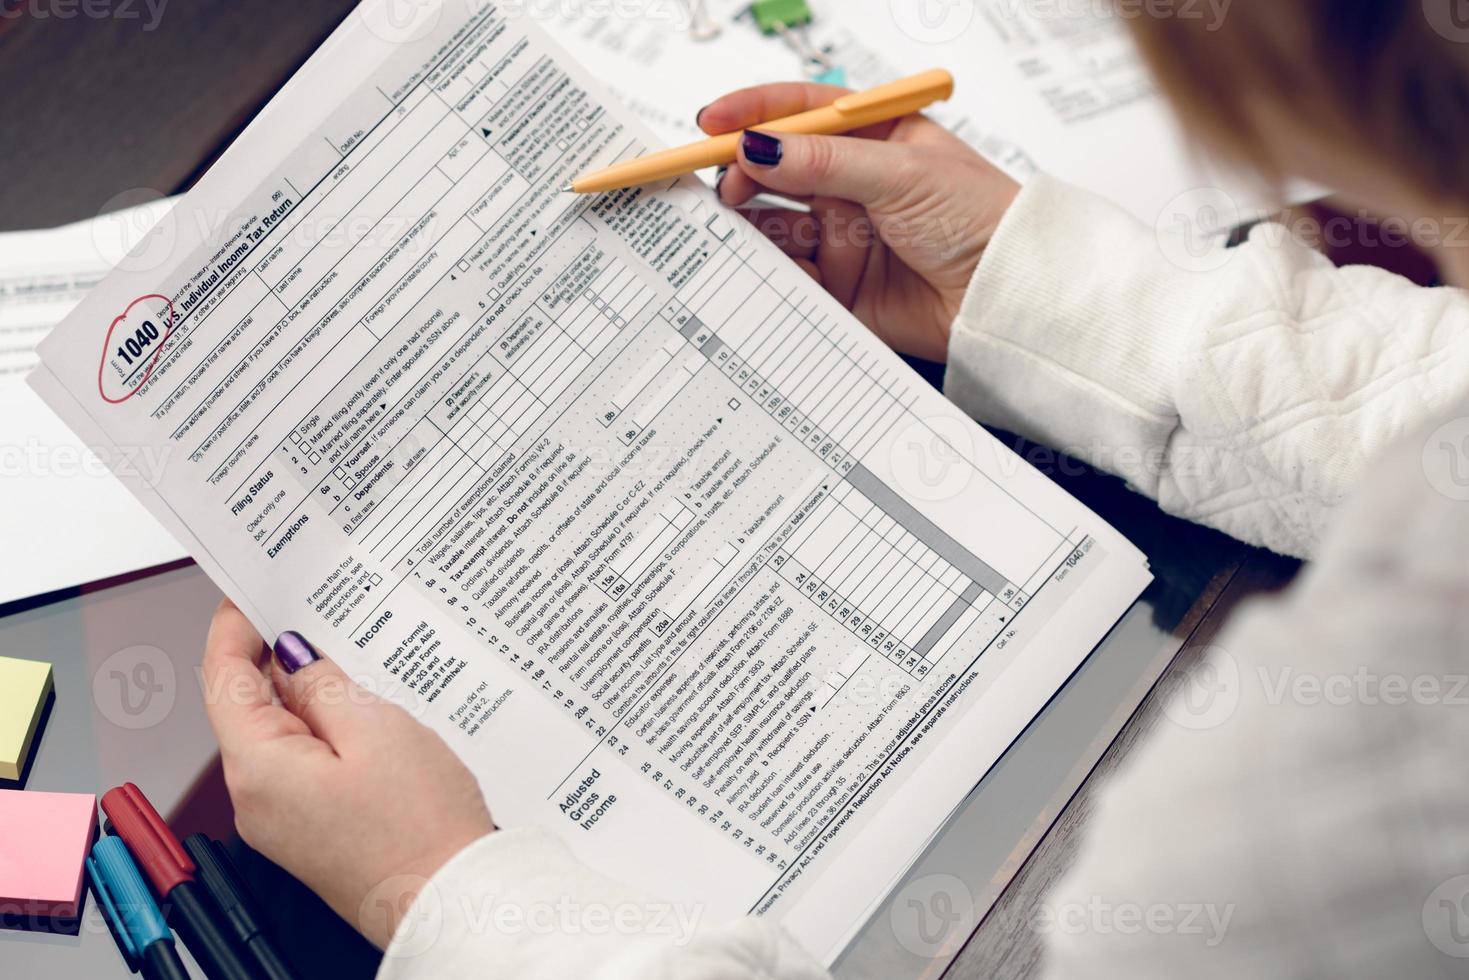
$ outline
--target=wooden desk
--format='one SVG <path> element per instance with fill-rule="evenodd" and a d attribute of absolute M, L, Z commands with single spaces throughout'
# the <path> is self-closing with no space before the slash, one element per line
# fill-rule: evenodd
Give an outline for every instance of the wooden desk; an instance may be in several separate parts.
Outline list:
<path fill-rule="evenodd" d="M 0 230 L 55 225 L 186 188 L 355 4 L 347 0 L 309 0 L 252 4 L 214 0 L 181 0 L 167 5 L 153 30 L 141 19 L 32 16 L 35 5 L 0 2 L 0 89 L 12 94 L 0 119 L 0 146 L 7 148 L 7 179 L 0 187 Z M 1217 535 L 1162 518 L 1154 507 L 1108 479 L 1075 470 L 1073 464 L 1054 467 L 1056 477 L 1134 539 L 1153 558 L 1159 581 L 1150 592 L 1149 612 L 1172 643 L 1159 654 L 1166 658 L 1182 642 L 1177 664 L 1187 664 L 1241 597 L 1283 584 L 1293 572 L 1293 564 L 1244 548 Z M 1037 849 L 1018 852 L 1011 875 L 994 882 L 1000 899 L 955 958 L 952 949 L 917 971 L 929 977 L 947 970 L 952 977 L 1025 977 L 1034 974 L 1039 943 L 1026 927 L 1029 909 L 1043 889 L 1067 865 L 1098 779 L 1095 775 L 1075 798 L 1055 800 L 1056 819 L 1036 821 Z M 1156 720 L 1156 693 L 1109 745 L 1098 746 L 1097 775 L 1110 771 Z"/>

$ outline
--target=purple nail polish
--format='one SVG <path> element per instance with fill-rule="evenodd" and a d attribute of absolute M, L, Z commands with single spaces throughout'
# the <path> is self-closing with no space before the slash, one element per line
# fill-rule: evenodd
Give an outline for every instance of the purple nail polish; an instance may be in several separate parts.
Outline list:
<path fill-rule="evenodd" d="M 752 130 L 744 132 L 742 143 L 744 154 L 749 161 L 759 166 L 773 167 L 781 163 L 783 148 L 780 140 L 774 136 Z"/>
<path fill-rule="evenodd" d="M 711 106 L 705 105 L 698 110 L 696 114 L 695 121 L 696 127 L 700 126 L 703 113 Z"/>
<path fill-rule="evenodd" d="M 293 674 L 304 667 L 321 659 L 314 647 L 300 634 L 294 631 L 286 631 L 279 635 L 274 645 L 274 653 L 277 660 L 287 674 Z"/>

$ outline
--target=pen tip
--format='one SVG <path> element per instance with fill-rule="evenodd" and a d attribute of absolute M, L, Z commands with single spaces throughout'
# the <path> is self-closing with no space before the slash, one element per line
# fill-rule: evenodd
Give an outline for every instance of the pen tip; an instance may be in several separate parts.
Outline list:
<path fill-rule="evenodd" d="M 566 184 L 561 190 L 562 193 L 575 193 L 574 185 L 570 184 Z"/>

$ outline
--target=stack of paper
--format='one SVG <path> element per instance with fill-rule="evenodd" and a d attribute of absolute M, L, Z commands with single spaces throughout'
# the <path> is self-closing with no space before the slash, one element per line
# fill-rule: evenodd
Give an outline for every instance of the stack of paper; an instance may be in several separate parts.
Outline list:
<path fill-rule="evenodd" d="M 36 362 L 36 346 L 139 241 L 173 205 L 167 198 L 55 229 L 0 234 L 0 476 L 6 488 L 5 508 L 0 509 L 0 552 L 8 557 L 0 566 L 0 606 L 25 598 L 185 558 L 184 550 L 119 483 L 109 467 L 149 471 L 164 464 L 141 447 L 119 447 L 114 458 L 102 459 L 85 446 L 21 380 Z M 159 259 L 164 242 L 128 261 L 136 269 Z"/>
<path fill-rule="evenodd" d="M 957 77 L 953 100 L 929 112 L 1020 181 L 1039 169 L 1113 199 L 1149 224 L 1172 220 L 1200 199 L 1221 211 L 1221 231 L 1264 213 L 1272 202 L 1195 158 L 1133 44 L 1122 12 L 1105 3 L 1027 4 L 996 0 L 862 2 L 807 0 L 815 17 L 802 42 L 825 59 L 843 84 L 860 89 L 930 68 L 946 68 Z M 548 22 L 549 29 L 667 143 L 697 139 L 694 119 L 699 108 L 721 94 L 755 84 L 804 77 L 800 47 L 761 34 L 748 14 L 749 0 L 711 0 L 705 5 L 719 33 L 703 41 L 694 36 L 684 3 L 652 4 L 639 16 L 598 0 L 564 0 L 529 5 Z M 1211 6 L 1200 4 L 1197 16 L 1214 17 Z M 1202 221 L 1202 216 L 1185 212 L 1184 219 Z"/>
<path fill-rule="evenodd" d="M 1150 579 L 1143 554 L 945 401 L 781 253 L 696 181 L 584 199 L 560 191 L 575 174 L 641 153 L 655 140 L 529 17 L 471 1 L 422 4 L 414 24 L 396 23 L 384 0 L 367 0 L 175 209 L 167 262 L 113 273 L 44 342 L 32 385 L 89 443 L 150 448 L 169 465 L 120 476 L 267 636 L 301 629 L 373 691 L 402 702 L 445 737 L 481 779 L 500 824 L 547 826 L 601 871 L 701 909 L 706 920 L 754 913 L 778 917 L 814 954 L 830 961 L 963 797 L 1051 698 Z"/>
<path fill-rule="evenodd" d="M 803 49 L 820 53 L 831 78 L 861 89 L 925 67 L 946 66 L 958 77 L 955 99 L 930 113 L 1020 180 L 1041 168 L 1112 198 L 1150 223 L 1204 220 L 1202 215 L 1172 213 L 1206 202 L 1214 234 L 1261 213 L 1266 203 L 1204 168 L 1188 155 L 1179 132 L 1126 35 L 1126 25 L 1103 5 L 1045 8 L 987 0 L 950 4 L 842 4 L 834 0 L 810 0 L 816 20 L 792 45 L 760 34 L 744 0 L 713 0 L 703 5 L 718 32 L 700 41 L 683 3 L 650 4 L 635 11 L 593 0 L 566 0 L 529 6 L 531 13 L 666 143 L 698 138 L 693 121 L 698 108 L 721 93 L 760 82 L 803 77 Z M 31 558 L 0 569 L 0 604 L 181 558 L 182 549 L 119 490 L 111 475 L 27 391 L 7 382 L 30 368 L 36 343 L 162 214 L 166 201 L 50 231 L 0 234 L 0 462 L 17 501 L 0 520 L 0 545 Z M 162 465 L 135 446 L 118 465 L 146 468 Z M 405 29 L 394 23 L 378 33 L 403 36 Z"/>

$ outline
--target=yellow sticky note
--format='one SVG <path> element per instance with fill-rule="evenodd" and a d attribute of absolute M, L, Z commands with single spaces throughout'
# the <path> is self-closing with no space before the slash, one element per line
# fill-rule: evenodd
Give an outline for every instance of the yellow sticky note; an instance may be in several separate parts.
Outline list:
<path fill-rule="evenodd" d="M 25 766 L 44 706 L 53 686 L 52 667 L 47 663 L 0 656 L 0 779 L 18 780 Z"/>

